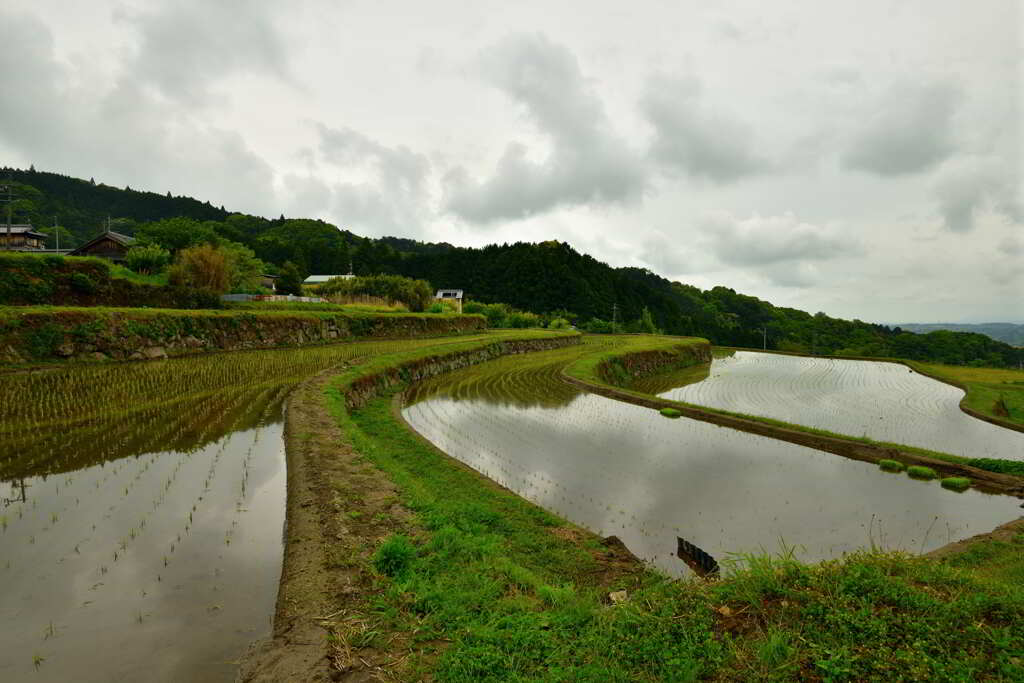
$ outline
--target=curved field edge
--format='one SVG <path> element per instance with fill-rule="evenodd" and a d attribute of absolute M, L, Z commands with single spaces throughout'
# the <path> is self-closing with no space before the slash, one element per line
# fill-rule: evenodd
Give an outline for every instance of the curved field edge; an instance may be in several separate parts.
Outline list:
<path fill-rule="evenodd" d="M 254 660 L 244 680 L 285 680 L 274 672 L 303 671 L 305 680 L 351 679 L 450 680 L 713 680 L 1013 679 L 1020 670 L 1019 654 L 1024 644 L 1024 601 L 1018 569 L 1024 535 L 972 545 L 971 552 L 937 561 L 885 553 L 864 553 L 810 567 L 785 557 L 746 558 L 750 566 L 721 581 L 673 581 L 647 571 L 610 545 L 523 500 L 437 450 L 404 426 L 395 406 L 404 383 L 378 384 L 380 392 L 351 401 L 346 392 L 358 378 L 424 359 L 424 352 L 374 359 L 376 368 L 353 367 L 295 394 L 288 412 L 315 408 L 318 424 L 289 425 L 289 541 L 275 633 L 283 646 Z M 320 458 L 305 467 L 319 482 L 292 480 L 292 455 L 302 443 L 303 455 Z M 293 513 L 313 523 L 293 538 Z M 1006 572 L 979 572 L 978 566 L 994 567 L 993 559 L 1006 560 Z M 305 565 L 289 557 L 307 555 Z"/>
<path fill-rule="evenodd" d="M 600 361 L 590 358 L 583 358 L 563 368 L 563 378 L 575 386 L 611 398 L 658 410 L 666 408 L 678 410 L 682 416 L 794 443 L 850 458 L 876 463 L 885 459 L 899 461 L 909 466 L 920 465 L 934 468 L 944 476 L 966 476 L 981 490 L 1024 497 L 1024 467 L 1020 462 L 995 459 L 974 459 L 900 444 L 841 434 L 760 416 L 729 411 L 662 398 L 627 388 L 629 381 L 659 371 L 655 365 L 642 366 L 643 371 L 627 377 L 622 371 L 635 365 L 630 358 L 638 353 L 628 348 L 613 348 L 603 353 Z M 673 343 L 666 339 L 654 347 L 668 354 L 673 347 L 680 347 L 680 356 L 675 360 L 662 355 L 661 371 L 693 364 L 700 353 L 692 350 L 704 340 L 694 340 L 688 345 L 680 345 L 678 339 Z M 609 372 L 609 367 L 618 369 Z"/>
<path fill-rule="evenodd" d="M 739 347 L 715 347 L 733 351 L 740 350 L 781 355 L 861 361 L 884 362 L 902 365 L 922 375 L 955 387 L 965 392 L 958 406 L 965 413 L 975 418 L 1012 430 L 1024 432 L 1024 371 L 998 368 L 953 366 L 899 358 L 826 355 Z M 1004 400 L 1003 407 L 1007 415 L 995 414 L 998 399 Z"/>

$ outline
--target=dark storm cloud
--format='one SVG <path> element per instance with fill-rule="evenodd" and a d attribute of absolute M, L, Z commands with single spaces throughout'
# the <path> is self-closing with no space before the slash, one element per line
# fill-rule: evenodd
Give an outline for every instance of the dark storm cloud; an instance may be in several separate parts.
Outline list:
<path fill-rule="evenodd" d="M 153 189 L 169 188 L 229 205 L 269 209 L 272 205 L 272 170 L 267 162 L 252 152 L 239 133 L 194 123 L 188 111 L 180 111 L 154 98 L 137 80 L 126 77 L 107 90 L 95 85 L 86 97 L 72 85 L 73 68 L 56 59 L 51 31 L 33 16 L 0 12 L 0 73 L 5 73 L 6 85 L 19 96 L 0 98 L 0 141 L 39 167 Z"/>
<path fill-rule="evenodd" d="M 320 138 L 319 151 L 324 160 L 342 170 L 359 172 L 366 180 L 335 184 L 332 189 L 334 207 L 338 215 L 343 216 L 347 227 L 360 228 L 367 234 L 417 236 L 421 233 L 427 198 L 426 182 L 431 171 L 430 163 L 426 157 L 403 146 L 389 147 L 351 129 L 333 129 L 321 124 L 318 128 Z"/>
<path fill-rule="evenodd" d="M 925 84 L 903 84 L 891 87 L 872 109 L 873 113 L 854 134 L 842 158 L 844 167 L 885 176 L 894 176 L 917 173 L 933 168 L 951 155 L 956 149 L 953 120 L 963 96 L 960 90 L 949 83 L 937 82 Z"/>
<path fill-rule="evenodd" d="M 219 79 L 239 73 L 268 73 L 289 80 L 289 70 L 286 45 L 274 29 L 273 20 L 269 13 L 270 4 L 263 2 L 233 2 L 226 0 L 190 0 L 168 3 L 154 10 L 137 12 L 121 11 L 118 16 L 136 27 L 139 35 L 138 50 L 129 69 L 132 78 L 155 87 L 167 96 L 192 104 L 202 103 L 210 97 L 211 84 Z"/>
<path fill-rule="evenodd" d="M 575 57 L 570 51 L 540 35 L 516 35 L 483 52 L 481 70 L 485 79 L 521 105 L 541 133 L 550 140 L 550 151 L 542 162 L 531 160 L 529 148 L 520 143 L 509 143 L 491 176 L 481 181 L 472 178 L 464 168 L 458 167 L 447 173 L 443 181 L 445 194 L 444 208 L 468 221 L 481 223 L 526 217 L 561 206 L 595 203 L 623 202 L 640 196 L 646 183 L 646 175 L 640 157 L 612 130 L 602 103 L 588 86 Z"/>
<path fill-rule="evenodd" d="M 750 128 L 720 112 L 710 109 L 702 100 L 700 83 L 694 78 L 677 78 L 661 75 L 650 78 L 641 101 L 641 110 L 655 131 L 650 150 L 651 157 L 669 170 L 719 183 L 727 183 L 766 170 L 767 164 L 753 149 L 753 133 Z"/>

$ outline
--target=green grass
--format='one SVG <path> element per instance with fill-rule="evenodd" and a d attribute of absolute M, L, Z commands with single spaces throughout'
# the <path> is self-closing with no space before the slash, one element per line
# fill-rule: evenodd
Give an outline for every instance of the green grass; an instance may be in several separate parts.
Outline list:
<path fill-rule="evenodd" d="M 880 469 L 889 472 L 901 472 L 905 469 L 905 465 L 899 461 L 888 459 L 881 459 L 878 463 Z"/>
<path fill-rule="evenodd" d="M 414 435 L 393 416 L 389 396 L 378 397 L 351 414 L 345 408 L 343 392 L 362 372 L 354 369 L 338 377 L 326 394 L 330 409 L 352 444 L 395 482 L 402 503 L 412 510 L 422 534 L 385 540 L 367 564 L 377 569 L 374 629 L 403 634 L 424 649 L 436 648 L 436 656 L 413 661 L 414 676 L 444 681 L 572 681 L 697 680 L 940 680 L 1019 679 L 1024 639 L 1024 554 L 1019 544 L 986 550 L 1006 566 L 998 572 L 981 571 L 990 562 L 969 558 L 943 563 L 892 553 L 866 552 L 812 567 L 787 557 L 741 557 L 720 582 L 675 581 L 641 570 L 602 587 L 595 580 L 595 561 L 586 548 L 561 541 L 554 532 L 565 522 L 481 478 Z M 607 598 L 608 591 L 627 589 L 627 601 L 613 607 Z M 405 362 L 413 353 L 375 360 L 377 366 Z M 581 345 L 581 355 L 595 350 Z"/>
<path fill-rule="evenodd" d="M 913 465 L 907 468 L 907 475 L 912 478 L 923 480 L 931 480 L 938 477 L 938 473 L 933 468 L 925 466 Z"/>
<path fill-rule="evenodd" d="M 963 477 L 946 477 L 941 480 L 941 486 L 944 488 L 960 492 L 964 491 L 970 488 L 971 482 L 969 478 Z"/>
<path fill-rule="evenodd" d="M 966 391 L 962 404 L 982 414 L 1024 426 L 1024 371 L 1007 369 L 963 367 L 908 361 L 907 365 L 922 373 L 948 382 Z"/>

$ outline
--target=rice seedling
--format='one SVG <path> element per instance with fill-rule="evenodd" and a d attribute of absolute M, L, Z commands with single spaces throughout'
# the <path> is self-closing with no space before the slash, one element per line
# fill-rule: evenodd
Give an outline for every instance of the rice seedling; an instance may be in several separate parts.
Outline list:
<path fill-rule="evenodd" d="M 965 477 L 947 477 L 942 479 L 940 483 L 943 488 L 959 492 L 967 490 L 971 485 L 970 479 Z"/>
<path fill-rule="evenodd" d="M 892 472 L 896 473 L 901 472 L 905 469 L 905 465 L 899 461 L 888 459 L 881 459 L 878 463 L 880 469 L 887 472 Z"/>
<path fill-rule="evenodd" d="M 907 468 L 907 474 L 912 478 L 922 480 L 932 480 L 938 477 L 938 473 L 931 467 L 914 465 Z"/>

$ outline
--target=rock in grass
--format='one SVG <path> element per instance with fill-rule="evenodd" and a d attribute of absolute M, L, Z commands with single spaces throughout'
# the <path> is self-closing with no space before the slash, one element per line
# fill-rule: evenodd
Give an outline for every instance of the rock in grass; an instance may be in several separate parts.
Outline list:
<path fill-rule="evenodd" d="M 660 414 L 666 417 L 673 418 L 677 418 L 681 417 L 681 412 L 674 408 L 669 407 L 665 407 L 660 410 Z"/>
<path fill-rule="evenodd" d="M 969 488 L 971 484 L 970 478 L 964 477 L 948 477 L 941 480 L 941 486 L 944 488 L 959 492 L 961 492 Z"/>
<path fill-rule="evenodd" d="M 925 466 L 919 466 L 915 465 L 907 468 L 907 474 L 912 478 L 926 480 L 931 480 L 938 477 L 938 473 L 932 468 Z"/>
<path fill-rule="evenodd" d="M 883 459 L 878 462 L 880 469 L 887 472 L 902 472 L 905 468 L 904 464 L 899 461 L 888 459 Z"/>

